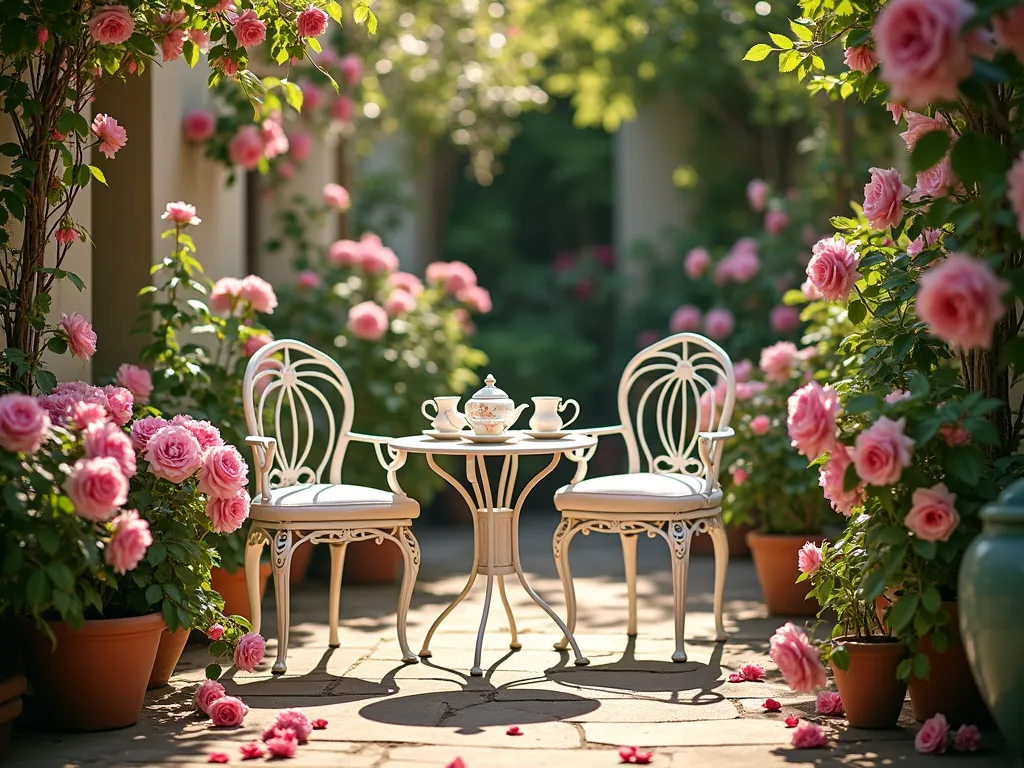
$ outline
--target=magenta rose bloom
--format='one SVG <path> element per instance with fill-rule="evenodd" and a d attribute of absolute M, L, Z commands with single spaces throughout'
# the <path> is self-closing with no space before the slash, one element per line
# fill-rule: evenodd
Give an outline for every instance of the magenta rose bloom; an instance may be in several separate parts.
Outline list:
<path fill-rule="evenodd" d="M 871 179 L 864 189 L 865 198 L 863 206 L 864 214 L 873 229 L 884 230 L 891 226 L 897 226 L 904 217 L 903 201 L 911 194 L 910 188 L 902 182 L 899 172 L 894 169 L 870 168 Z"/>
<path fill-rule="evenodd" d="M 257 16 L 254 10 L 248 9 L 234 19 L 232 26 L 233 31 L 238 44 L 245 48 L 253 47 L 262 43 L 265 38 L 266 28 L 264 23 Z"/>
<path fill-rule="evenodd" d="M 75 357 L 82 359 L 90 359 L 96 352 L 97 336 L 89 322 L 80 313 L 62 314 L 60 324 L 63 336 L 67 342 L 70 353 Z"/>
<path fill-rule="evenodd" d="M 291 758 L 296 754 L 298 742 L 298 738 L 293 730 L 286 728 L 287 729 L 275 728 L 272 736 L 266 739 L 266 745 L 269 753 L 272 758 Z"/>
<path fill-rule="evenodd" d="M 144 456 L 149 463 L 152 474 L 174 483 L 179 484 L 194 474 L 202 464 L 203 452 L 196 438 L 184 427 L 169 425 L 158 431 L 149 439 Z"/>
<path fill-rule="evenodd" d="M 238 529 L 248 516 L 251 502 L 246 488 L 240 488 L 228 496 L 212 496 L 207 501 L 205 509 L 207 516 L 211 520 L 213 531 L 220 533 L 229 533 Z"/>
<path fill-rule="evenodd" d="M 135 452 L 130 439 L 117 425 L 103 421 L 94 421 L 84 431 L 84 450 L 86 458 L 106 457 L 115 459 L 125 477 L 132 478 L 137 472 Z"/>
<path fill-rule="evenodd" d="M 981 746 L 981 735 L 977 726 L 964 724 L 960 726 L 955 735 L 954 744 L 955 749 L 960 752 L 977 752 Z"/>
<path fill-rule="evenodd" d="M 836 418 L 841 408 L 837 394 L 829 387 L 823 388 L 818 382 L 811 382 L 793 393 L 788 400 L 787 427 L 793 446 L 810 460 L 814 460 L 834 447 L 836 440 Z"/>
<path fill-rule="evenodd" d="M 97 42 L 104 45 L 118 45 L 127 41 L 135 31 L 135 24 L 131 13 L 128 7 L 124 5 L 98 5 L 95 12 L 88 22 L 89 31 L 93 39 Z"/>
<path fill-rule="evenodd" d="M 216 680 L 206 679 L 197 688 L 194 695 L 194 704 L 196 709 L 208 715 L 211 704 L 218 699 L 226 695 L 224 686 Z"/>
<path fill-rule="evenodd" d="M 824 748 L 827 744 L 827 740 L 824 732 L 821 727 L 813 723 L 807 722 L 803 722 L 796 727 L 793 733 L 791 741 L 792 745 L 798 749 L 813 749 Z"/>
<path fill-rule="evenodd" d="M 928 326 L 931 334 L 949 343 L 964 348 L 987 348 L 991 346 L 994 326 L 1007 311 L 1001 299 L 1008 287 L 1007 283 L 997 277 L 985 262 L 962 253 L 952 253 L 943 262 L 930 268 L 920 279 L 915 309 L 918 315 Z"/>
<path fill-rule="evenodd" d="M 806 632 L 788 621 L 786 624 L 778 628 L 771 638 L 769 655 L 776 664 L 789 686 L 795 691 L 809 693 L 827 684 L 826 672 L 817 649 L 811 644 Z"/>
<path fill-rule="evenodd" d="M 806 274 L 818 297 L 831 301 L 843 301 L 847 299 L 851 290 L 861 276 L 856 270 L 857 250 L 854 244 L 849 244 L 841 237 L 823 239 L 813 246 L 811 258 L 806 267 Z"/>
<path fill-rule="evenodd" d="M 843 706 L 840 693 L 826 689 L 819 692 L 817 696 L 815 708 L 818 714 L 833 715 L 841 715 L 843 712 Z"/>
<path fill-rule="evenodd" d="M 227 497 L 235 495 L 238 490 L 246 485 L 248 478 L 248 466 L 238 451 L 234 446 L 226 445 L 212 448 L 207 451 L 198 474 L 200 491 L 212 497 Z"/>
<path fill-rule="evenodd" d="M 322 10 L 313 6 L 309 6 L 298 14 L 296 21 L 299 36 L 304 38 L 321 36 L 326 32 L 328 23 L 328 15 Z"/>
<path fill-rule="evenodd" d="M 860 433 L 855 440 L 854 453 L 854 462 L 858 476 L 867 484 L 878 486 L 888 486 L 898 482 L 904 469 L 911 464 L 911 454 L 915 444 L 913 439 L 904 434 L 906 419 L 902 418 L 896 422 L 883 415 L 869 428 Z"/>
<path fill-rule="evenodd" d="M 101 522 L 111 519 L 117 510 L 127 499 L 129 484 L 115 459 L 106 457 L 80 459 L 75 463 L 69 476 L 64 484 L 64 491 L 72 502 L 78 515 L 90 521 Z"/>
<path fill-rule="evenodd" d="M 105 548 L 104 555 L 105 561 L 114 568 L 115 572 L 122 575 L 133 570 L 143 558 L 153 541 L 148 522 L 140 517 L 136 510 L 125 510 L 113 519 L 112 524 L 114 531 L 112 538 Z"/>
<path fill-rule="evenodd" d="M 225 695 L 215 699 L 208 705 L 208 713 L 214 727 L 239 727 L 250 709 L 239 698 Z"/>
<path fill-rule="evenodd" d="M 234 653 L 234 661 L 236 666 L 243 671 L 252 672 L 262 660 L 265 652 L 265 640 L 259 633 L 251 632 L 242 636 L 239 640 Z"/>
<path fill-rule="evenodd" d="M 52 422 L 48 413 L 32 396 L 16 393 L 0 396 L 0 446 L 9 451 L 17 453 L 34 454 L 40 447 L 49 433 Z"/>
<path fill-rule="evenodd" d="M 945 484 L 940 483 L 928 488 L 917 488 L 912 495 L 912 506 L 903 523 L 920 539 L 928 541 L 947 541 L 959 524 L 960 518 L 955 506 L 957 496 L 949 491 Z"/>
<path fill-rule="evenodd" d="M 303 712 L 293 709 L 288 709 L 280 712 L 275 721 L 274 727 L 282 729 L 291 729 L 295 734 L 299 742 L 303 743 L 307 741 L 312 732 L 312 726 L 308 718 Z"/>
<path fill-rule="evenodd" d="M 944 715 L 940 713 L 925 721 L 915 737 L 915 749 L 918 753 L 927 754 L 938 754 L 946 751 L 949 728 L 948 723 Z"/>
<path fill-rule="evenodd" d="M 208 628 L 205 633 L 208 638 L 213 641 L 217 641 L 223 637 L 225 633 L 225 628 L 220 623 L 215 623 Z"/>
<path fill-rule="evenodd" d="M 132 424 L 131 431 L 131 442 L 136 451 L 140 453 L 144 453 L 152 436 L 164 427 L 168 426 L 169 422 L 164 419 L 157 417 L 148 417 L 136 421 Z"/>
<path fill-rule="evenodd" d="M 128 390 L 133 395 L 135 403 L 147 404 L 154 388 L 150 372 L 144 368 L 129 364 L 123 364 L 117 369 L 116 380 L 118 385 Z"/>

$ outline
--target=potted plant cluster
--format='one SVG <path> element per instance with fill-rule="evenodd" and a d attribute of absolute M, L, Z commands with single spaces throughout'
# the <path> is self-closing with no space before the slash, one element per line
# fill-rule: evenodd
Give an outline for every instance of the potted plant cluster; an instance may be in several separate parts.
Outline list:
<path fill-rule="evenodd" d="M 860 592 L 865 600 L 892 595 L 883 619 L 888 630 L 907 644 L 909 654 L 897 671 L 908 680 L 916 717 L 923 719 L 940 710 L 955 721 L 968 718 L 975 697 L 960 647 L 956 619 L 957 575 L 965 549 L 979 531 L 978 510 L 1024 473 L 1024 461 L 1019 454 L 1023 405 L 1009 393 L 1024 364 L 1024 346 L 1019 337 L 1024 258 L 1024 124 L 1017 103 L 1024 81 L 1021 4 L 973 4 L 959 0 L 892 0 L 834 7 L 825 1 L 804 4 L 804 19 L 793 23 L 793 35 L 751 48 L 746 58 L 760 60 L 778 51 L 781 65 L 836 99 L 858 98 L 888 107 L 906 145 L 913 175 L 904 178 L 895 168 L 874 167 L 852 216 L 832 220 L 838 234 L 816 243 L 806 274 L 821 300 L 843 306 L 854 328 L 838 343 L 850 362 L 842 378 L 799 389 L 790 400 L 790 433 L 807 455 L 829 454 L 821 469 L 825 495 L 867 512 Z M 833 42 L 846 46 L 846 71 L 828 73 L 821 47 Z M 983 636 L 987 628 L 962 622 L 963 631 Z"/>

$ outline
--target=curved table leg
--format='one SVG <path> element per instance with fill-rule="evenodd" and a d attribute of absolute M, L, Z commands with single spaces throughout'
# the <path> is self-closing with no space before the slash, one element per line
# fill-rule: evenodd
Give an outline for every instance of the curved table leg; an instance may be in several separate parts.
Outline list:
<path fill-rule="evenodd" d="M 487 578 L 484 603 L 479 626 L 474 655 L 474 663 L 470 672 L 471 676 L 482 677 L 481 659 L 483 643 L 492 595 L 495 574 L 493 572 L 494 564 L 495 520 L 493 499 L 486 468 L 486 458 L 482 455 L 478 455 L 477 460 L 479 474 L 475 479 L 476 490 L 478 494 L 482 492 L 485 503 L 479 513 L 489 515 L 487 527 L 488 534 L 487 549 L 488 553 Z"/>
<path fill-rule="evenodd" d="M 514 616 L 506 594 L 505 584 L 503 575 L 499 575 L 497 578 L 500 597 L 504 606 L 509 623 L 511 638 L 510 645 L 510 649 L 515 650 L 521 650 L 522 644 L 518 642 L 517 633 L 517 629 Z"/>

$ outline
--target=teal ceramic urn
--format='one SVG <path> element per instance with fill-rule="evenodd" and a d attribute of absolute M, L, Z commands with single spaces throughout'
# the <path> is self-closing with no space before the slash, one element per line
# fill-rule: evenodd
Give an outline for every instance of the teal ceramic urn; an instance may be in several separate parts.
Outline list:
<path fill-rule="evenodd" d="M 1024 480 L 1019 480 L 1004 491 L 1000 498 L 982 510 L 983 532 L 969 546 L 960 568 L 958 597 L 960 626 L 966 653 L 974 676 L 988 707 L 1008 745 L 1018 760 L 1024 760 L 1024 625 Z"/>

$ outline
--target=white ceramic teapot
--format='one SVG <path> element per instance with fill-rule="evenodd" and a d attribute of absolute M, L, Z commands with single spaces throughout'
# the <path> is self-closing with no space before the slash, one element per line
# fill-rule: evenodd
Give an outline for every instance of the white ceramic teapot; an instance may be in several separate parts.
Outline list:
<path fill-rule="evenodd" d="M 505 392 L 495 387 L 495 379 L 489 373 L 485 380 L 485 387 L 476 392 L 466 404 L 463 416 L 477 435 L 501 435 L 514 424 L 522 412 L 530 404 L 515 405 Z"/>

